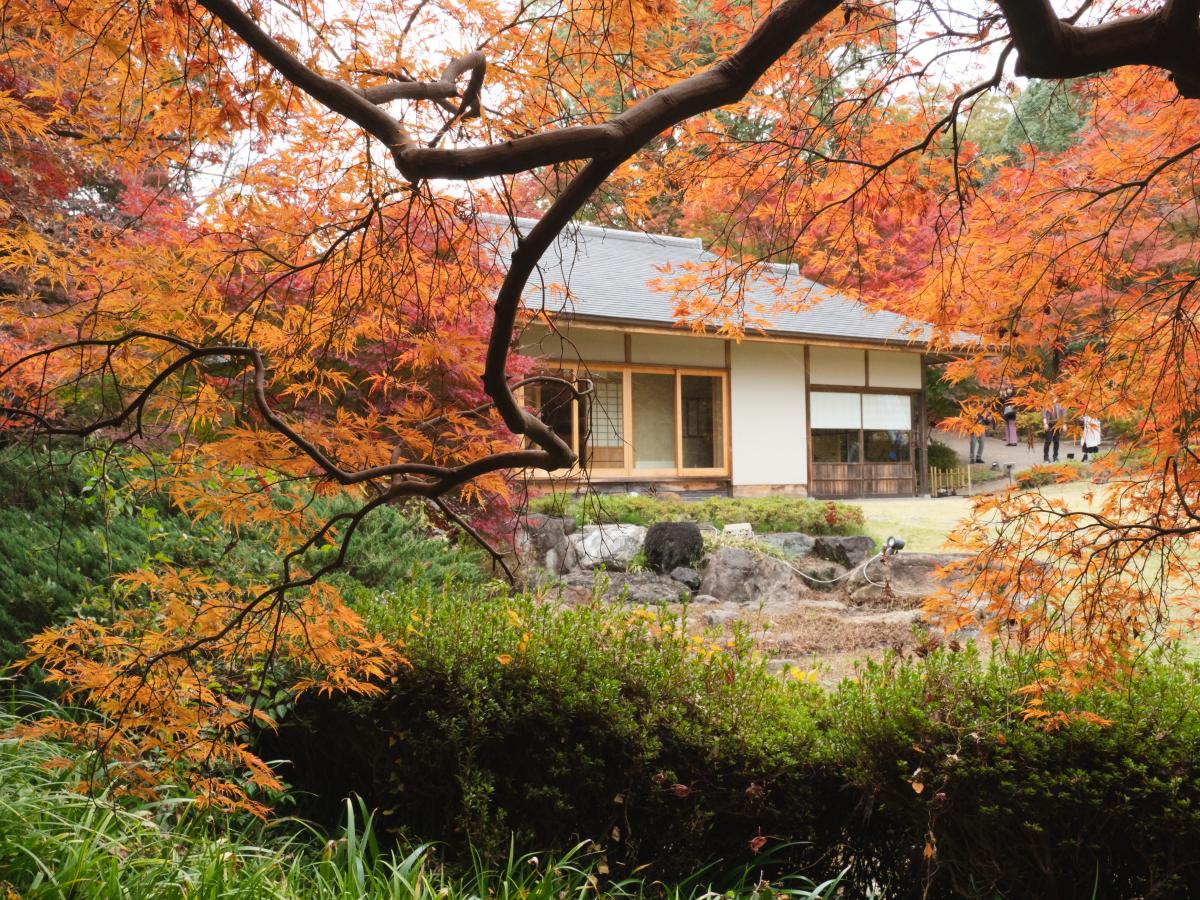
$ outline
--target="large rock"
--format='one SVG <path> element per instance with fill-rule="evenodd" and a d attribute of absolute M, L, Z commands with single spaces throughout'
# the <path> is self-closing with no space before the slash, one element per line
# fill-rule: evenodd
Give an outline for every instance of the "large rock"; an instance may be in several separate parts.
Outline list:
<path fill-rule="evenodd" d="M 535 565 L 555 574 L 560 574 L 568 571 L 576 566 L 576 553 L 569 536 L 575 529 L 576 525 L 573 519 L 535 514 L 529 516 L 524 525 L 522 535 L 522 550 L 530 557 Z"/>
<path fill-rule="evenodd" d="M 856 572 L 847 579 L 847 593 L 855 604 L 898 608 L 913 608 L 937 591 L 941 585 L 935 573 L 949 562 L 963 558 L 961 554 L 902 553 L 871 563 L 865 570 Z"/>
<path fill-rule="evenodd" d="M 795 600 L 809 593 L 801 577 L 786 562 L 739 547 L 722 547 L 708 559 L 698 593 L 712 595 L 723 601 L 743 603 L 772 602 Z"/>
<path fill-rule="evenodd" d="M 756 539 L 760 541 L 771 545 L 776 548 L 789 558 L 795 558 L 804 556 L 810 553 L 814 545 L 814 537 L 800 532 L 757 533 Z"/>
<path fill-rule="evenodd" d="M 642 549 L 647 529 L 643 526 L 628 524 L 585 525 L 580 531 L 569 536 L 580 567 L 586 569 L 606 568 L 612 570 L 624 570 L 635 555 Z"/>
<path fill-rule="evenodd" d="M 704 612 L 701 617 L 706 625 L 716 627 L 720 627 L 728 625 L 741 620 L 742 616 L 739 611 L 725 607 L 722 607 Z"/>
<path fill-rule="evenodd" d="M 823 536 L 815 539 L 812 551 L 817 556 L 837 563 L 848 568 L 856 567 L 874 552 L 875 541 L 867 536 Z"/>
<path fill-rule="evenodd" d="M 664 522 L 651 525 L 646 533 L 644 545 L 644 550 L 647 568 L 662 575 L 680 567 L 691 568 L 703 557 L 704 547 L 700 530 L 695 522 Z"/>
<path fill-rule="evenodd" d="M 694 590 L 698 589 L 702 581 L 702 577 L 696 569 L 689 567 L 681 566 L 675 568 L 670 571 L 669 575 L 672 580 L 679 582 Z"/>
<path fill-rule="evenodd" d="M 663 602 L 672 603 L 685 601 L 691 593 L 685 585 L 668 577 L 648 572 L 631 573 L 618 571 L 600 573 L 575 571 L 561 578 L 558 583 L 561 600 L 574 604 L 583 604 L 598 598 L 611 602 L 626 602 L 652 606 Z"/>
<path fill-rule="evenodd" d="M 845 587 L 845 580 L 842 576 L 846 575 L 848 568 L 837 563 L 812 556 L 807 556 L 791 560 L 791 565 L 806 575 L 805 583 L 812 591 L 827 592 L 836 592 Z"/>

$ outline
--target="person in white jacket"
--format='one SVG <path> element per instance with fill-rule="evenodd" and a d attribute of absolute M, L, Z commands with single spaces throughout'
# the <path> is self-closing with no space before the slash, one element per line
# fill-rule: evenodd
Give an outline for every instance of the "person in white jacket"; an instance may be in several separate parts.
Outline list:
<path fill-rule="evenodd" d="M 1081 442 L 1082 448 L 1082 461 L 1087 462 L 1089 454 L 1098 455 L 1101 438 L 1101 424 L 1099 419 L 1089 415 L 1084 415 L 1081 420 L 1083 427 Z"/>

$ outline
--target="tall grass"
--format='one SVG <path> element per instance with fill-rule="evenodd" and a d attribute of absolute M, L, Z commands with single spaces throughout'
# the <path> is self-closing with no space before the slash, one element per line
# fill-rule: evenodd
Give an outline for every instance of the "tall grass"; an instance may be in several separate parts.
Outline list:
<path fill-rule="evenodd" d="M 435 848 L 427 844 L 399 850 L 379 846 L 370 813 L 348 799 L 341 833 L 331 838 L 294 819 L 267 824 L 208 817 L 186 798 L 165 797 L 155 802 L 128 804 L 108 796 L 88 797 L 78 789 L 93 760 L 47 741 L 0 738 L 0 896 L 27 898 L 102 898 L 214 900 L 221 898 L 277 898 L 281 900 L 361 898 L 532 900 L 601 897 L 695 898 L 713 896 L 712 885 L 719 883 L 724 896 L 828 898 L 837 890 L 837 879 L 818 885 L 797 877 L 767 886 L 750 867 L 733 873 L 701 872 L 683 884 L 671 886 L 638 880 L 604 883 L 594 863 L 580 847 L 555 860 L 512 851 L 503 865 L 490 867 L 477 860 L 463 871 L 453 871 L 439 862 Z M 0 730 L 6 733 L 19 721 L 12 713 L 0 713 Z"/>

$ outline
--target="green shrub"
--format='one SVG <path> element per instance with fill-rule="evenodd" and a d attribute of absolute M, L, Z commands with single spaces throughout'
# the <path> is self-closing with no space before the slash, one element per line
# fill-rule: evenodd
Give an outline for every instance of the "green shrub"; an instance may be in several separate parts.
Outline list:
<path fill-rule="evenodd" d="M 597 859 L 578 849 L 548 858 L 510 852 L 493 868 L 476 857 L 463 869 L 447 869 L 429 845 L 384 850 L 375 836 L 374 817 L 349 800 L 342 805 L 341 825 L 330 838 L 303 823 L 285 819 L 269 824 L 204 815 L 187 797 L 167 797 L 152 803 L 115 802 L 111 797 L 90 798 L 78 790 L 81 779 L 90 776 L 89 755 L 45 741 L 0 739 L 0 891 L 7 897 L 44 898 L 151 898 L 165 900 L 244 898 L 248 900 L 346 900 L 366 897 L 401 900 L 450 900 L 485 897 L 560 900 L 564 897 L 673 898 L 706 897 L 714 887 L 726 896 L 754 896 L 757 869 L 707 870 L 672 888 L 635 879 L 610 882 L 603 891 L 596 890 Z M 791 877 L 773 886 L 800 900 L 832 897 L 837 883 L 818 888 L 805 879 Z M 17 720 L 0 713 L 0 730 L 8 731 Z"/>
<path fill-rule="evenodd" d="M 806 697 L 817 695 L 814 686 L 781 685 L 752 653 L 745 635 L 717 651 L 686 636 L 674 618 L 603 605 L 557 610 L 548 604 L 500 595 L 408 594 L 363 610 L 372 626 L 404 635 L 410 667 L 399 672 L 384 698 L 364 700 L 307 699 L 277 734 L 264 736 L 263 754 L 294 761 L 283 773 L 301 791 L 315 794 L 305 812 L 327 822 L 337 813 L 338 798 L 352 791 L 362 794 L 398 832 L 473 848 L 493 859 L 504 856 L 510 844 L 562 848 L 593 840 L 614 872 L 629 872 L 642 862 L 656 862 L 655 877 L 680 877 L 715 860 L 752 862 L 748 847 L 767 823 L 789 823 L 784 831 L 762 831 L 813 840 L 807 795 L 820 780 L 808 778 L 816 738 Z"/>
<path fill-rule="evenodd" d="M 1085 898 L 1182 897 L 1200 888 L 1200 672 L 1194 664 L 1167 657 L 1146 666 L 1124 691 L 1098 692 L 1069 701 L 1050 697 L 1050 709 L 1087 710 L 1113 723 L 1104 728 L 1080 719 L 1052 731 L 1025 717 L 1014 701 L 1013 689 L 1037 677 L 1033 660 L 1014 666 L 982 660 L 970 653 L 934 655 L 917 665 L 899 665 L 893 660 L 868 667 L 857 682 L 845 683 L 830 699 L 824 736 L 863 814 L 846 818 L 842 830 L 844 846 L 860 860 L 854 879 L 873 878 L 899 896 L 923 896 L 917 886 L 930 884 L 929 896 Z"/>
<path fill-rule="evenodd" d="M 790 497 L 734 498 L 718 497 L 692 501 L 654 495 L 601 495 L 592 494 L 576 499 L 553 494 L 533 499 L 529 505 L 530 511 L 572 517 L 580 524 L 600 522 L 648 525 L 660 522 L 685 520 L 710 523 L 719 528 L 731 523 L 748 522 L 760 533 L 797 531 L 815 535 L 862 533 L 864 518 L 861 508 L 850 504 Z"/>
<path fill-rule="evenodd" d="M 844 883 L 850 896 L 925 897 L 1098 897 L 1181 896 L 1200 885 L 1200 672 L 1178 659 L 1152 660 L 1127 690 L 1048 701 L 1113 720 L 1108 728 L 1077 719 L 1053 732 L 1024 717 L 1016 688 L 1037 676 L 1034 663 L 983 663 L 975 652 L 934 653 L 925 660 L 872 665 L 832 694 L 768 674 L 743 640 L 713 653 L 676 631 L 657 633 L 625 608 L 591 607 L 559 611 L 521 598 L 446 594 L 398 597 L 367 611 L 373 625 L 405 634 L 411 669 L 401 670 L 383 698 L 368 700 L 309 698 L 262 750 L 295 763 L 283 774 L 313 796 L 309 809 L 329 822 L 342 795 L 360 790 L 394 834 L 442 840 L 501 858 L 514 834 L 518 845 L 563 848 L 594 840 L 615 874 L 638 868 L 667 880 L 714 860 L 746 865 L 756 861 L 751 841 L 762 834 L 783 871 L 813 872 L 850 866 Z"/>
<path fill-rule="evenodd" d="M 81 605 L 105 600 L 105 587 L 113 575 L 136 568 L 179 541 L 180 531 L 170 527 L 160 501 L 123 492 L 119 475 L 108 473 L 102 457 L 87 455 L 47 457 L 13 449 L 0 454 L 0 599 L 0 667 L 23 654 L 21 641 L 77 610 Z"/>
<path fill-rule="evenodd" d="M 1018 485 L 1023 488 L 1030 489 L 1055 484 L 1068 483 L 1082 477 L 1083 463 L 1068 460 L 1056 463 L 1036 465 L 1016 473 L 1014 477 Z"/>
<path fill-rule="evenodd" d="M 439 587 L 447 583 L 467 585 L 485 582 L 482 553 L 464 543 L 453 543 L 445 537 L 431 535 L 431 526 L 420 511 L 394 507 L 385 507 L 374 511 L 365 519 L 354 537 L 342 566 L 329 576 L 348 600 L 367 599 L 382 591 L 392 590 L 402 585 L 419 585 Z M 336 554 L 336 546 L 328 545 L 306 559 L 310 568 L 332 560 Z M 328 502 L 315 510 L 319 516 L 328 517 L 348 506 L 343 502 Z"/>
<path fill-rule="evenodd" d="M 953 469 L 962 466 L 961 459 L 956 451 L 947 444 L 931 439 L 928 444 L 927 452 L 928 456 L 928 463 L 931 468 L 944 469 Z"/>
<path fill-rule="evenodd" d="M 214 520 L 194 521 L 172 506 L 164 494 L 134 490 L 118 455 L 92 451 L 48 454 L 13 448 L 0 453 L 0 669 L 23 654 L 23 640 L 82 609 L 101 616 L 115 598 L 110 589 L 113 577 L 145 566 L 168 564 L 217 571 L 230 578 L 266 579 L 278 572 L 279 559 L 271 536 L 247 528 L 235 535 Z M 355 538 L 342 571 L 333 578 L 352 599 L 412 581 L 438 586 L 447 581 L 482 581 L 479 553 L 428 536 L 430 527 L 419 513 L 388 506 L 369 515 Z M 313 515 L 328 516 L 348 507 L 346 499 L 320 499 L 314 503 Z M 308 563 L 313 567 L 333 556 L 332 547 L 311 553 Z"/>

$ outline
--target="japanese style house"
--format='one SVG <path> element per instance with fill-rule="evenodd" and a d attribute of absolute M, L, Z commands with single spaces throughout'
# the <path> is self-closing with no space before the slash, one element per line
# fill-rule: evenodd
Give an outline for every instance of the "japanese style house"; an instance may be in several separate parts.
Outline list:
<path fill-rule="evenodd" d="M 523 330 L 521 351 L 547 360 L 548 368 L 593 379 L 593 394 L 580 402 L 555 389 L 530 389 L 524 397 L 579 454 L 579 468 L 552 478 L 556 484 L 584 483 L 601 490 L 718 491 L 738 496 L 785 494 L 829 498 L 913 495 L 927 491 L 925 372 L 929 327 L 867 305 L 802 277 L 793 267 L 775 266 L 744 286 L 741 298 L 763 310 L 739 341 L 701 334 L 677 326 L 673 294 L 660 288 L 671 276 L 712 261 L 698 239 L 646 234 L 575 224 L 559 237 L 530 283 L 525 305 L 546 315 Z M 806 297 L 803 308 L 777 312 L 779 297 Z M 535 222 L 517 219 L 516 228 L 526 231 Z M 493 217 L 507 236 L 510 220 Z"/>

